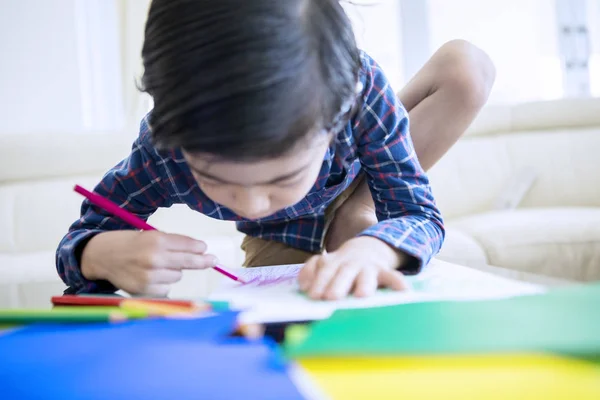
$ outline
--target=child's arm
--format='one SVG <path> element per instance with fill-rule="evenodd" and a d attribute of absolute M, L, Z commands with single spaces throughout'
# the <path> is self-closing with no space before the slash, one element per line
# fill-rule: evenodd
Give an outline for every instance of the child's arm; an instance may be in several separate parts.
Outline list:
<path fill-rule="evenodd" d="M 182 238 L 172 238 L 168 235 L 157 232 L 137 232 L 126 223 L 84 200 L 81 209 L 81 218 L 73 223 L 67 234 L 59 244 L 56 254 L 56 263 L 58 272 L 64 282 L 69 286 L 68 293 L 96 292 L 113 292 L 117 290 L 113 283 L 120 289 L 130 289 L 143 284 L 146 277 L 140 277 L 143 271 L 139 268 L 135 270 L 126 264 L 135 264 L 136 259 L 143 256 L 143 252 L 149 253 L 146 258 L 151 258 L 150 249 L 156 241 L 175 240 L 181 243 Z M 140 136 L 134 143 L 130 155 L 108 172 L 94 190 L 97 193 L 145 220 L 160 207 L 167 207 L 174 204 L 166 187 L 168 177 L 164 169 L 164 162 L 149 142 L 149 129 L 143 122 Z M 105 261 L 115 264 L 123 264 L 117 273 L 112 274 L 109 284 L 107 274 L 87 273 L 82 272 L 82 258 L 95 260 L 92 264 L 101 264 Z M 162 271 L 153 274 L 161 274 L 160 279 L 164 280 L 167 273 L 171 276 L 176 272 Z M 86 249 L 86 257 L 81 257 Z"/>
<path fill-rule="evenodd" d="M 443 221 L 433 199 L 428 180 L 417 159 L 409 133 L 408 116 L 382 72 L 375 62 L 365 55 L 363 62 L 363 108 L 352 123 L 359 158 L 374 200 L 379 223 L 364 231 L 356 238 L 349 240 L 334 252 L 315 256 L 308 261 L 299 276 L 300 288 L 316 299 L 335 299 L 343 297 L 351 292 L 358 296 L 365 296 L 374 292 L 380 285 L 400 290 L 406 288 L 401 273 L 417 273 L 440 250 L 444 237 Z"/>
<path fill-rule="evenodd" d="M 410 257 L 400 270 L 409 273 L 417 273 L 439 250 L 443 242 L 444 230 L 442 218 L 433 198 L 428 178 L 419 163 L 410 137 L 408 115 L 379 66 L 365 54 L 363 61 L 365 73 L 364 103 L 362 112 L 355 128 L 357 135 L 359 157 L 373 197 L 379 223 L 363 232 L 361 236 L 371 236 L 379 239 Z"/>

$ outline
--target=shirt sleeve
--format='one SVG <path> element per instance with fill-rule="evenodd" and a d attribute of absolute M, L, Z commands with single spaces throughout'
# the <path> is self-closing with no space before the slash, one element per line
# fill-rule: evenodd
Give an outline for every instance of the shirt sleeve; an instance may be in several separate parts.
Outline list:
<path fill-rule="evenodd" d="M 442 217 L 435 203 L 428 179 L 417 159 L 409 131 L 409 120 L 406 112 L 379 66 L 365 54 L 363 61 L 364 78 L 363 99 L 363 108 L 353 128 L 357 137 L 359 158 L 374 200 L 378 223 L 360 234 L 375 237 L 410 256 L 410 261 L 400 270 L 407 274 L 419 272 L 441 248 L 445 234 Z"/>
<path fill-rule="evenodd" d="M 100 183 L 95 187 L 94 192 L 104 197 L 146 221 L 159 207 L 167 207 L 173 204 L 164 186 L 164 181 L 161 176 L 159 166 L 160 158 L 147 139 L 148 132 L 142 132 L 139 138 L 134 142 L 130 155 L 105 174 Z M 80 219 L 74 222 L 66 235 L 59 244 L 56 254 L 56 264 L 59 275 L 68 287 L 65 293 L 114 293 L 117 289 L 112 284 L 106 281 L 89 281 L 81 274 L 80 263 L 81 253 L 86 243 L 95 235 L 102 232 L 129 229 L 135 229 L 126 223 L 95 206 L 85 199 L 81 207 Z"/>

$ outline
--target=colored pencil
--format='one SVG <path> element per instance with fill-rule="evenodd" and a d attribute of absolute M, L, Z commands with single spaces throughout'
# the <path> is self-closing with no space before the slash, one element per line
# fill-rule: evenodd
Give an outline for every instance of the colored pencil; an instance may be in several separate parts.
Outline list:
<path fill-rule="evenodd" d="M 61 296 L 55 296 L 51 298 L 52 304 L 56 306 L 119 306 L 124 300 L 133 300 L 166 305 L 193 308 L 197 307 L 197 304 L 192 301 L 184 300 L 180 300 L 137 297 L 131 298 L 117 296 L 95 295 L 63 295 Z"/>
<path fill-rule="evenodd" d="M 211 310 L 208 306 L 203 308 L 197 306 L 189 307 L 160 303 L 130 299 L 126 299 L 120 304 L 120 308 L 128 312 L 140 310 L 147 313 L 152 316 L 165 316 L 188 315 L 196 315 L 204 311 Z"/>
<path fill-rule="evenodd" d="M 68 307 L 68 310 L 62 309 L 54 309 L 50 310 L 44 309 L 18 309 L 0 310 L 0 324 L 16 324 L 39 323 L 80 323 L 125 321 L 129 319 L 128 312 L 113 308 L 109 309 L 86 310 L 74 311 L 74 307 Z"/>
<path fill-rule="evenodd" d="M 156 230 L 156 228 L 134 215 L 103 197 L 95 193 L 89 191 L 78 185 L 75 185 L 74 190 L 88 199 L 93 204 L 111 213 L 125 222 L 137 229 L 144 230 Z M 226 271 L 221 266 L 214 266 L 212 269 L 233 280 L 241 283 L 245 283 L 242 279 Z"/>
<path fill-rule="evenodd" d="M 19 327 L 21 326 L 17 324 L 3 323 L 1 324 L 0 325 L 0 335 Z"/>
<path fill-rule="evenodd" d="M 121 306 L 117 307 L 111 306 L 81 306 L 77 307 L 63 306 L 56 306 L 52 308 L 51 312 L 57 312 L 75 315 L 73 316 L 82 315 L 109 314 L 113 313 L 124 314 L 127 319 L 142 319 L 153 315 L 147 309 L 139 308 L 125 308 Z"/>
<path fill-rule="evenodd" d="M 118 307 L 125 298 L 121 297 L 100 297 L 90 296 L 68 295 L 64 295 L 62 296 L 53 296 L 51 299 L 52 304 L 56 306 L 113 306 Z"/>

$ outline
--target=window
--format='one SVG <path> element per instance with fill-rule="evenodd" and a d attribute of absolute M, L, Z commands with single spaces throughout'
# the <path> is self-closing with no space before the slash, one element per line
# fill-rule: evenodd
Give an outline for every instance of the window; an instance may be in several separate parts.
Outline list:
<path fill-rule="evenodd" d="M 403 21 L 410 21 L 402 27 L 405 43 L 415 38 L 419 46 L 404 46 L 403 60 L 416 59 L 418 65 L 422 65 L 431 54 L 444 43 L 453 39 L 465 39 L 479 46 L 490 55 L 496 65 L 497 73 L 496 82 L 488 103 L 514 103 L 541 100 L 550 100 L 564 97 L 600 95 L 600 0 L 452 0 L 429 0 L 417 2 L 410 0 L 400 0 L 402 5 Z M 428 47 L 427 58 L 414 52 L 421 47 Z M 417 68 L 411 68 L 407 73 L 414 73 Z"/>
<path fill-rule="evenodd" d="M 590 91 L 593 96 L 600 96 L 600 0 L 588 0 L 587 5 L 586 14 L 590 37 L 590 49 L 591 53 L 589 66 L 590 70 Z"/>

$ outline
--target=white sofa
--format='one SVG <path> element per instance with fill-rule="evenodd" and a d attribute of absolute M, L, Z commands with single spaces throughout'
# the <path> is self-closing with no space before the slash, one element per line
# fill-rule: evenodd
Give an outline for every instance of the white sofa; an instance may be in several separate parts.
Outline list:
<path fill-rule="evenodd" d="M 490 264 L 525 273 L 533 273 L 573 280 L 600 280 L 600 162 L 597 157 L 600 149 L 600 98 L 528 104 L 511 107 L 489 107 L 484 111 L 468 133 L 431 172 L 432 186 L 447 222 L 448 236 L 439 258 L 480 268 Z M 124 133 L 0 135 L 0 307 L 33 306 L 49 305 L 49 296 L 61 293 L 64 288 L 55 271 L 54 254 L 57 243 L 77 216 L 82 198 L 71 190 L 75 182 L 91 189 L 104 172 L 128 153 L 135 132 Z M 225 265 L 240 265 L 243 257 L 239 246 L 241 238 L 232 223 L 212 220 L 181 206 L 157 212 L 150 221 L 160 229 L 186 234 L 204 239 Z M 214 271 L 188 272 L 171 293 L 175 296 L 201 296 L 206 294 L 220 277 Z M 497 205 L 516 201 L 501 194 L 518 192 L 515 182 L 528 189 L 515 209 L 506 209 Z M 527 176 L 536 178 L 528 185 Z"/>
<path fill-rule="evenodd" d="M 0 307 L 33 306 L 47 306 L 51 295 L 61 294 L 65 287 L 56 272 L 54 256 L 57 245 L 71 223 L 78 218 L 82 197 L 73 191 L 73 186 L 77 183 L 89 189 L 93 188 L 107 170 L 127 155 L 135 138 L 135 132 L 124 133 L 0 135 Z M 169 209 L 161 209 L 151 217 L 149 222 L 161 230 L 180 233 L 200 238 L 206 241 L 212 253 L 217 254 L 224 265 L 241 265 L 243 259 L 240 247 L 242 237 L 237 232 L 233 223 L 213 220 L 191 211 L 186 206 L 175 206 Z M 184 279 L 173 288 L 173 296 L 200 296 L 206 294 L 220 277 L 215 271 L 186 271 Z"/>
<path fill-rule="evenodd" d="M 600 280 L 600 130 L 600 99 L 594 98 L 531 103 L 510 107 L 506 106 L 486 107 L 467 133 L 435 167 L 430 173 L 434 193 L 447 222 L 448 236 L 440 257 L 448 261 L 474 266 L 489 264 L 514 270 L 577 281 Z"/>

